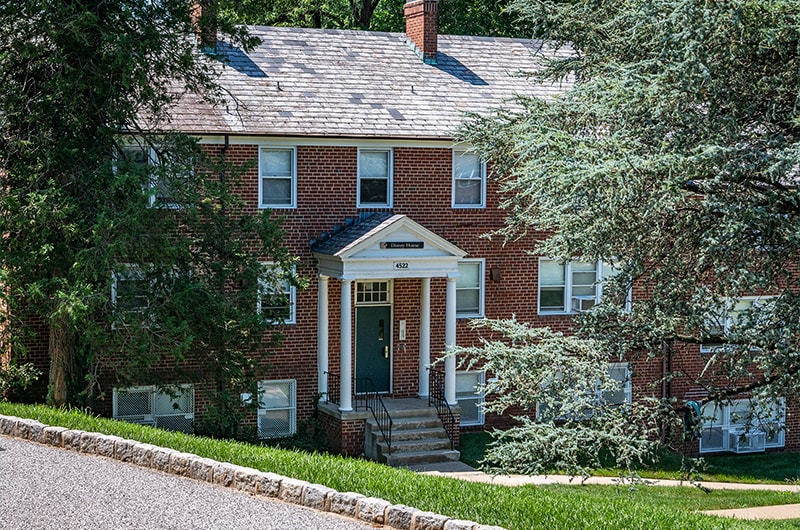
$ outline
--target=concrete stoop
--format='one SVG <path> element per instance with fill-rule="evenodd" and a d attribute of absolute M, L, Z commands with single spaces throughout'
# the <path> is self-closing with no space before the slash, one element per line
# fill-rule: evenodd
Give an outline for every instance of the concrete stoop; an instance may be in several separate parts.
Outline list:
<path fill-rule="evenodd" d="M 402 411 L 393 411 L 391 415 L 393 421 L 391 450 L 383 439 L 375 421 L 371 417 L 367 422 L 367 442 L 371 444 L 371 455 L 378 461 L 394 467 L 401 467 L 429 463 L 440 463 L 458 461 L 460 457 L 460 452 L 451 448 L 451 444 L 434 408 L 421 409 Z"/>
<path fill-rule="evenodd" d="M 470 521 L 453 519 L 436 513 L 422 511 L 405 505 L 394 505 L 382 499 L 369 497 L 353 492 L 339 492 L 325 486 L 197 456 L 113 436 L 46 425 L 34 420 L 0 415 L 0 435 L 9 436 L 98 457 L 106 457 L 151 469 L 231 488 L 253 495 L 269 498 L 347 517 L 380 528 L 391 530 L 505 530 L 500 527 L 483 525 Z"/>

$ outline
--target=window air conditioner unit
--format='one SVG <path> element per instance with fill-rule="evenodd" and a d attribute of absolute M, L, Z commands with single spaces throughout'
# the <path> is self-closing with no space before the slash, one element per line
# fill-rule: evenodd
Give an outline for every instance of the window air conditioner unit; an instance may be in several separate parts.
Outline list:
<path fill-rule="evenodd" d="M 747 432 L 743 430 L 733 430 L 728 432 L 729 440 L 729 450 L 734 453 L 740 454 L 747 453 L 761 452 L 765 451 L 766 437 L 766 432 L 755 430 Z"/>
<path fill-rule="evenodd" d="M 578 312 L 588 311 L 590 309 L 596 304 L 596 298 L 593 296 L 581 296 L 579 297 L 572 297 L 572 310 Z"/>

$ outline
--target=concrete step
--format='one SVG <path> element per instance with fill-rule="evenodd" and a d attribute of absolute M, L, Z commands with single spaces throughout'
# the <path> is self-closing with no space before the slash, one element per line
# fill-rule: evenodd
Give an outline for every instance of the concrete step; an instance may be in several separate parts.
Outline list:
<path fill-rule="evenodd" d="M 411 453 L 437 451 L 437 450 L 450 449 L 451 443 L 448 438 L 440 438 L 396 441 L 393 436 L 391 450 L 392 454 L 399 453 Z M 377 444 L 382 454 L 387 455 L 387 447 L 386 443 L 378 440 Z"/>
<path fill-rule="evenodd" d="M 403 467 L 417 464 L 456 461 L 460 459 L 460 452 L 456 450 L 448 450 L 443 450 L 414 452 L 398 453 L 392 452 L 392 454 L 386 455 L 386 464 L 394 467 Z"/>
<path fill-rule="evenodd" d="M 393 432 L 397 431 L 427 429 L 441 428 L 442 426 L 441 421 L 435 416 L 431 418 L 425 417 L 399 418 L 392 417 L 393 422 L 392 427 Z M 367 419 L 367 423 L 372 426 L 377 428 L 377 424 L 372 417 Z"/>
<path fill-rule="evenodd" d="M 437 427 L 414 429 L 392 429 L 392 440 L 395 441 L 422 440 L 427 439 L 436 439 L 447 438 L 447 433 L 440 425 Z"/>

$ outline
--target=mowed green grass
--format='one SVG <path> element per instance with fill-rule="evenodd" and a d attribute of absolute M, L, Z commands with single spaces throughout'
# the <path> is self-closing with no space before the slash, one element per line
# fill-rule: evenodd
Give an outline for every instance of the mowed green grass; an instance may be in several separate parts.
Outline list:
<path fill-rule="evenodd" d="M 352 491 L 456 518 L 472 520 L 484 524 L 502 526 L 510 530 L 537 529 L 676 529 L 756 528 L 772 529 L 799 528 L 800 520 L 745 522 L 700 515 L 694 512 L 699 510 L 754 506 L 800 502 L 798 495 L 767 492 L 717 491 L 707 494 L 695 488 L 664 488 L 646 487 L 630 492 L 610 486 L 528 486 L 515 488 L 421 475 L 361 460 L 323 454 L 290 451 L 169 432 L 87 415 L 76 411 L 63 411 L 45 407 L 0 403 L 0 414 L 31 418 L 46 424 L 115 435 L 317 483 L 342 491 Z"/>
<path fill-rule="evenodd" d="M 797 484 L 800 490 L 800 453 L 771 453 L 767 454 L 739 455 L 704 457 L 708 468 L 700 471 L 696 478 L 702 481 L 774 484 Z M 475 432 L 473 433 L 462 433 L 461 444 L 462 461 L 474 467 L 480 467 L 486 447 L 493 440 L 488 432 Z M 659 461 L 646 468 L 638 471 L 641 477 L 649 479 L 681 479 L 681 455 L 665 451 L 660 456 Z M 607 468 L 598 470 L 595 474 L 602 476 L 619 476 L 620 469 Z"/>

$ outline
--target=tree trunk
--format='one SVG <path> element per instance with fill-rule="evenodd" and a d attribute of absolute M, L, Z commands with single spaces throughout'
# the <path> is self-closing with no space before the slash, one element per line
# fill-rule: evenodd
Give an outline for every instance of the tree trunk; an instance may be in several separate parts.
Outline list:
<path fill-rule="evenodd" d="M 56 406 L 62 406 L 66 404 L 68 399 L 67 382 L 73 370 L 75 344 L 74 343 L 74 334 L 65 318 L 61 317 L 51 321 L 49 331 L 49 353 L 50 357 L 49 392 L 49 404 Z"/>

